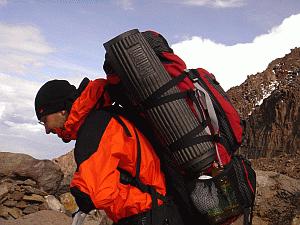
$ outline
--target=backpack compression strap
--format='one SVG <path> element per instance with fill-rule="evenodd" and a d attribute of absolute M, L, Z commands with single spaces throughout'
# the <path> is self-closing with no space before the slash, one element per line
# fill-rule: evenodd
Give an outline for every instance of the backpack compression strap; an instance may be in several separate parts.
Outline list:
<path fill-rule="evenodd" d="M 153 93 L 144 101 L 142 103 L 141 111 L 145 111 L 169 102 L 188 97 L 192 100 L 197 107 L 198 113 L 204 118 L 206 118 L 199 126 L 192 130 L 181 138 L 169 145 L 169 148 L 172 150 L 186 148 L 193 145 L 209 141 L 218 142 L 220 141 L 219 134 L 219 129 L 217 117 L 211 100 L 209 94 L 202 88 L 198 82 L 198 78 L 199 79 L 193 70 L 185 70 L 184 72 L 167 83 L 159 88 L 158 90 Z M 165 96 L 163 96 L 167 91 L 178 84 L 183 81 L 187 76 L 193 83 L 195 87 L 195 90 L 190 90 Z M 200 133 L 207 127 L 214 129 L 210 129 L 211 135 L 206 135 L 195 137 Z M 203 97 L 200 95 L 204 95 L 204 101 L 199 102 Z M 200 96 L 197 99 L 196 94 Z"/>

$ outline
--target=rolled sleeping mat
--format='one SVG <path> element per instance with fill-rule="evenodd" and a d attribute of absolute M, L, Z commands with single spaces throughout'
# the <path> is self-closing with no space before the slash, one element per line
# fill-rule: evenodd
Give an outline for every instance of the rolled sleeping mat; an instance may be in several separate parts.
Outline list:
<path fill-rule="evenodd" d="M 200 136 L 209 136 L 205 129 L 199 129 L 204 119 L 197 119 L 184 98 L 180 98 L 147 109 L 142 112 L 145 116 L 146 120 L 151 124 L 155 134 L 162 145 L 171 151 L 175 160 L 182 169 L 188 173 L 197 174 L 210 165 L 215 159 L 216 152 L 214 143 L 211 141 L 205 141 L 200 143 L 194 142 L 193 145 L 193 140 Z M 129 97 L 133 105 L 137 105 L 140 110 L 144 108 L 144 103 L 160 88 L 172 80 L 172 78 L 166 71 L 155 53 L 139 31 L 135 29 L 126 32 L 112 39 L 104 44 L 111 66 L 120 77 L 123 84 L 128 91 Z M 178 93 L 180 92 L 176 85 L 162 94 L 162 97 Z M 192 144 L 188 143 L 181 143 L 182 139 L 190 140 Z"/>

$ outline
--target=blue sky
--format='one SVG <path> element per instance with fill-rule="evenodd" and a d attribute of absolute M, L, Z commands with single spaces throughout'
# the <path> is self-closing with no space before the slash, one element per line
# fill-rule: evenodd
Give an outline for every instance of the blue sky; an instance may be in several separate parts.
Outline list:
<path fill-rule="evenodd" d="M 177 54 L 183 58 L 189 67 L 202 67 L 214 73 L 221 84 L 227 89 L 243 82 L 248 75 L 263 71 L 272 60 L 289 53 L 291 48 L 300 47 L 300 4 L 298 0 L 181 0 L 49 0 L 0 0 L 0 151 L 23 152 L 38 158 L 51 158 L 69 151 L 75 143 L 65 145 L 53 135 L 43 135 L 43 128 L 37 125 L 33 107 L 34 96 L 40 86 L 49 79 L 67 79 L 77 86 L 83 77 L 87 76 L 92 79 L 105 76 L 102 67 L 105 52 L 102 44 L 117 35 L 128 30 L 136 28 L 142 31 L 150 29 L 158 31 L 166 37 Z"/>

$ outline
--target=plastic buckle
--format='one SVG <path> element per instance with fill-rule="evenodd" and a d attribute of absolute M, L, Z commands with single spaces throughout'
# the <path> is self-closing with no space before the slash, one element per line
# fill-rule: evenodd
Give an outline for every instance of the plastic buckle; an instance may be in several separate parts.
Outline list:
<path fill-rule="evenodd" d="M 185 72 L 189 75 L 188 76 L 193 83 L 194 83 L 198 82 L 199 78 L 192 73 L 189 69 L 185 69 L 184 72 Z"/>

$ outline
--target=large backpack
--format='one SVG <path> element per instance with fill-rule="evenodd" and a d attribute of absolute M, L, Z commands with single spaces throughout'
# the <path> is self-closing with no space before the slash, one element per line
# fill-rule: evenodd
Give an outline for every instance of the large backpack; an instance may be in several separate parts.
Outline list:
<path fill-rule="evenodd" d="M 228 224 L 243 214 L 245 224 L 250 224 L 255 195 L 255 174 L 248 160 L 240 156 L 233 155 L 242 143 L 243 131 L 243 126 L 238 113 L 230 102 L 225 92 L 212 74 L 202 68 L 187 70 L 185 64 L 179 57 L 175 55 L 162 36 L 154 32 L 145 32 L 141 34 L 135 30 L 120 36 L 117 40 L 120 49 L 120 41 L 133 35 L 139 35 L 139 39 L 133 37 L 135 46 L 137 40 L 144 38 L 148 43 L 139 40 L 138 44 L 145 45 L 149 44 L 156 56 L 150 55 L 150 57 L 157 57 L 165 70 L 171 78 L 149 95 L 142 101 L 132 100 L 132 92 L 127 97 L 123 94 L 131 91 L 126 86 L 126 82 L 120 77 L 123 82 L 116 82 L 114 75 L 109 75 L 108 80 L 114 80 L 108 89 L 113 100 L 122 106 L 122 111 L 127 111 L 127 116 L 137 124 L 137 115 L 144 118 L 144 113 L 155 108 L 181 99 L 185 100 L 193 115 L 201 124 L 167 146 L 155 129 L 148 137 L 153 143 L 158 143 L 155 147 L 162 162 L 163 168 L 167 178 L 168 190 L 174 197 L 184 215 L 190 215 L 185 224 L 192 224 L 191 220 L 197 219 L 194 224 Z M 111 51 L 111 46 L 116 45 L 116 38 L 110 43 L 105 45 L 108 53 L 104 67 L 105 71 L 109 74 L 113 71 L 123 75 L 128 72 L 121 67 L 127 67 L 130 62 L 122 57 L 114 57 L 118 53 Z M 213 157 L 185 157 L 184 152 L 188 156 L 194 152 L 188 147 L 204 142 L 209 142 L 213 144 Z M 181 149 L 178 154 L 171 154 L 173 149 Z M 175 87 L 181 91 L 174 93 L 169 91 Z M 144 132 L 149 134 L 149 125 L 148 129 L 142 128 Z M 148 73 L 150 68 L 143 68 Z M 151 123 L 146 117 L 146 122 Z M 204 155 L 211 150 L 207 150 Z"/>

